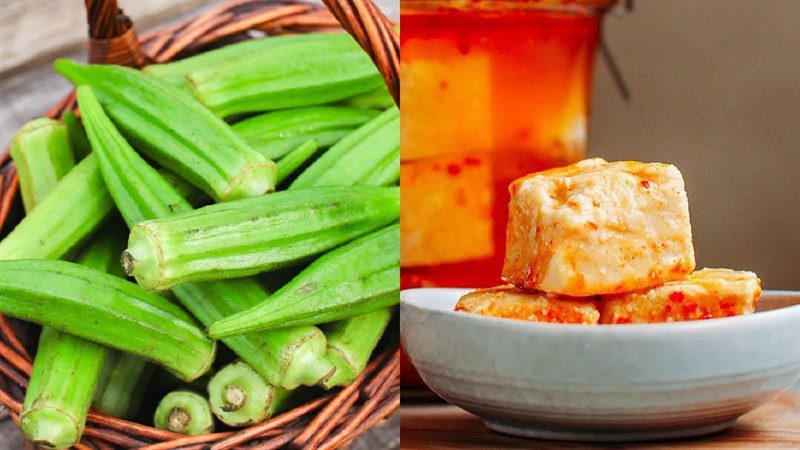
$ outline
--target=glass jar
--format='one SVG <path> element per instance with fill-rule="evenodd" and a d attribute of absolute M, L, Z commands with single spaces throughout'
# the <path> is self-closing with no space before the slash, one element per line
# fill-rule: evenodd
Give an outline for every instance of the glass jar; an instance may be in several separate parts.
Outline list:
<path fill-rule="evenodd" d="M 401 134 L 401 259 L 403 288 L 430 286 L 485 287 L 501 284 L 500 276 L 504 254 L 509 182 L 525 174 L 581 160 L 585 154 L 592 74 L 603 12 L 613 5 L 614 0 L 485 0 L 401 0 L 401 87 L 402 109 Z"/>

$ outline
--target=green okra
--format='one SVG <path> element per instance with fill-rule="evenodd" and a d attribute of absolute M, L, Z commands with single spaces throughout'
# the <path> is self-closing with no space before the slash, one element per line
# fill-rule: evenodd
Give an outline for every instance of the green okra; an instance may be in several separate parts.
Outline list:
<path fill-rule="evenodd" d="M 184 198 L 194 207 L 214 202 L 206 193 L 198 189 L 173 172 L 165 168 L 161 167 L 157 169 L 159 173 L 177 191 L 180 196 Z"/>
<path fill-rule="evenodd" d="M 386 86 L 382 86 L 366 93 L 356 95 L 341 102 L 340 105 L 366 109 L 387 109 L 395 105 L 394 99 Z"/>
<path fill-rule="evenodd" d="M 201 69 L 222 67 L 229 64 L 231 60 L 242 57 L 256 58 L 260 57 L 261 52 L 269 52 L 273 47 L 280 46 L 294 45 L 304 42 L 324 41 L 330 38 L 330 34 L 322 33 L 308 33 L 302 34 L 287 35 L 248 40 L 228 45 L 214 50 L 203 52 L 193 56 L 164 64 L 155 64 L 147 66 L 143 70 L 177 86 L 186 86 L 186 74 L 192 71 Z"/>
<path fill-rule="evenodd" d="M 70 60 L 57 60 L 54 66 L 59 73 L 79 87 L 78 93 L 84 100 L 80 107 L 83 115 L 87 103 L 99 99 L 108 114 L 138 149 L 163 166 L 168 167 L 186 180 L 220 201 L 260 195 L 273 190 L 277 169 L 273 162 L 251 148 L 231 130 L 230 126 L 202 106 L 188 94 L 155 77 L 127 67 L 100 65 L 80 65 Z M 84 117 L 84 123 L 91 142 L 91 130 Z"/>
<path fill-rule="evenodd" d="M 162 290 L 183 283 L 245 276 L 294 265 L 383 226 L 397 219 L 399 215 L 399 188 L 345 187 L 320 188 L 278 192 L 270 195 L 208 206 L 167 219 L 152 220 L 137 224 L 131 230 L 128 248 L 122 255 L 122 264 L 129 276 L 134 276 L 139 284 L 147 289 Z"/>
<path fill-rule="evenodd" d="M 377 88 L 383 84 L 382 77 L 368 56 L 351 36 L 342 33 L 325 36 L 315 40 L 298 42 L 290 45 L 275 45 L 255 55 L 245 55 L 229 60 L 226 64 L 192 70 L 186 77 L 191 90 L 197 98 L 217 115 L 223 117 L 235 114 L 323 104 L 342 100 Z"/>
<path fill-rule="evenodd" d="M 270 385 L 251 367 L 243 362 L 239 361 L 228 365 L 219 370 L 211 379 L 208 385 L 208 394 L 212 413 L 224 424 L 234 427 L 243 427 L 259 423 L 285 408 L 285 405 L 290 398 L 291 391 L 278 389 Z"/>
<path fill-rule="evenodd" d="M 103 372 L 97 385 L 92 403 L 97 410 L 113 417 L 128 419 L 133 417 L 139 412 L 146 389 L 155 371 L 156 366 L 135 355 L 112 350 L 106 359 Z"/>
<path fill-rule="evenodd" d="M 154 423 L 157 428 L 191 436 L 211 433 L 214 429 L 214 423 L 207 399 L 199 394 L 189 391 L 175 391 L 166 395 L 159 403 L 154 415 Z"/>
<path fill-rule="evenodd" d="M 232 125 L 234 131 L 255 149 L 271 159 L 281 158 L 308 139 L 315 139 L 320 147 L 331 146 L 354 130 L 376 117 L 380 113 L 376 111 L 339 106 L 314 106 L 310 107 L 296 108 L 275 111 L 251 117 Z"/>
<path fill-rule="evenodd" d="M 103 181 L 95 155 L 89 155 L 60 180 L 49 195 L 15 227 L 9 235 L 0 242 L 0 259 L 54 259 L 64 257 L 79 246 L 96 231 L 114 209 L 114 204 Z"/>
<path fill-rule="evenodd" d="M 353 382 L 363 371 L 375 347 L 378 343 L 392 317 L 394 308 L 384 308 L 352 318 L 330 323 L 322 326 L 329 343 L 325 357 L 336 366 L 336 371 L 333 376 L 321 385 L 327 389 L 337 386 L 346 386 Z"/>
<path fill-rule="evenodd" d="M 192 208 L 171 185 L 154 169 L 145 162 L 130 146 L 121 144 L 119 134 L 100 109 L 88 108 L 84 114 L 85 120 L 97 131 L 95 151 L 103 162 L 100 167 L 118 207 L 130 226 L 146 220 L 173 216 L 177 211 L 188 211 Z M 332 375 L 333 365 L 324 358 L 326 343 L 323 333 L 315 326 L 289 328 L 266 333 L 258 333 L 226 339 L 224 343 L 271 384 L 286 389 L 293 389 L 301 385 L 315 385 Z M 226 316 L 248 309 L 266 298 L 268 294 L 255 279 L 237 279 L 184 284 L 175 287 L 172 291 L 183 305 L 202 323 L 206 326 Z M 126 192 L 129 186 L 136 186 L 137 195 L 131 195 Z"/>
<path fill-rule="evenodd" d="M 387 185 L 395 183 L 399 178 L 400 119 L 398 108 L 390 108 L 341 140 L 329 149 L 295 179 L 289 189 L 296 189 L 325 186 L 372 185 Z"/>
<path fill-rule="evenodd" d="M 20 417 L 21 430 L 30 441 L 50 448 L 66 448 L 78 442 L 81 437 L 86 417 L 104 362 L 109 352 L 105 346 L 44 326 L 40 335 L 38 349 Z M 124 241 L 112 228 L 93 240 L 80 256 L 77 262 L 93 269 L 111 272 L 116 268 L 119 272 L 118 255 Z"/>
<path fill-rule="evenodd" d="M 29 212 L 50 193 L 59 180 L 74 167 L 75 163 L 66 127 L 63 123 L 49 118 L 42 117 L 26 123 L 18 132 L 11 141 L 9 150 L 18 172 L 21 195 L 24 207 Z"/>
<path fill-rule="evenodd" d="M 20 415 L 20 426 L 27 439 L 36 444 L 51 448 L 67 448 L 78 442 L 82 435 L 86 417 L 98 377 L 108 350 L 99 345 L 46 326 L 42 331 L 39 345 L 24 403 Z"/>
<path fill-rule="evenodd" d="M 120 278 L 65 261 L 37 260 L 0 261 L 0 313 L 60 330 L 119 350 L 138 355 L 163 365 L 185 380 L 192 380 L 207 371 L 213 361 L 215 350 L 215 343 L 206 338 L 200 329 L 188 321 L 188 315 L 180 308 L 156 294 L 148 292 L 136 285 Z"/>
<path fill-rule="evenodd" d="M 399 299 L 399 225 L 391 225 L 333 250 L 316 260 L 282 288 L 253 308 L 218 321 L 208 328 L 208 334 L 213 338 L 223 338 L 248 333 L 291 326 L 319 324 L 352 317 L 397 304 Z"/>
<path fill-rule="evenodd" d="M 62 122 L 67 128 L 68 136 L 72 146 L 74 158 L 77 161 L 81 160 L 91 153 L 91 147 L 83 127 L 79 120 L 72 111 L 68 110 L 62 114 Z"/>
<path fill-rule="evenodd" d="M 298 170 L 304 164 L 319 150 L 318 142 L 314 139 L 310 139 L 297 147 L 278 161 L 278 167 L 277 184 L 279 185 Z"/>

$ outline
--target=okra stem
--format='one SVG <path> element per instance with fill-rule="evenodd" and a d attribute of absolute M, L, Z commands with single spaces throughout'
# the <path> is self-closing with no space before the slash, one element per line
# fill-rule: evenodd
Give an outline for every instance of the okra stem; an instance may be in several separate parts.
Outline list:
<path fill-rule="evenodd" d="M 399 212 L 399 192 L 398 188 L 348 187 L 344 188 L 320 188 L 278 192 L 271 195 L 208 206 L 167 219 L 152 220 L 140 223 L 131 229 L 128 248 L 123 254 L 122 262 L 127 274 L 135 277 L 138 283 L 147 289 L 163 290 L 182 283 L 247 276 L 296 264 L 383 226 L 397 219 Z"/>
<path fill-rule="evenodd" d="M 327 324 L 323 328 L 328 340 L 326 358 L 336 366 L 336 371 L 332 377 L 321 384 L 327 389 L 337 386 L 345 386 L 353 382 L 364 369 L 375 347 L 379 341 L 391 319 L 394 308 L 385 308 L 348 319 Z"/>
<path fill-rule="evenodd" d="M 367 110 L 338 106 L 315 106 L 280 110 L 251 117 L 232 125 L 234 131 L 255 149 L 271 159 L 278 159 L 309 139 L 316 139 L 320 147 L 329 147 L 360 126 L 375 118 L 379 113 L 373 110 Z"/>
<path fill-rule="evenodd" d="M 252 368 L 244 362 L 239 361 L 228 365 L 221 369 L 213 376 L 208 385 L 209 400 L 212 412 L 217 418 L 228 426 L 239 427 L 252 425 L 268 418 L 276 411 L 281 408 L 290 391 L 280 390 L 270 385 Z"/>
<path fill-rule="evenodd" d="M 285 180 L 290 176 L 313 156 L 318 151 L 318 142 L 314 139 L 310 139 L 299 146 L 278 161 L 278 172 L 276 184 L 280 185 Z"/>
<path fill-rule="evenodd" d="M 154 423 L 157 428 L 191 436 L 209 433 L 213 432 L 214 424 L 208 401 L 202 396 L 196 393 L 188 391 L 175 391 L 168 394 L 159 402 L 154 417 Z"/>
<path fill-rule="evenodd" d="M 219 202 L 250 196 L 258 196 L 273 190 L 277 169 L 273 162 L 251 148 L 232 131 L 230 126 L 206 109 L 188 94 L 157 78 L 127 67 L 96 65 L 82 66 L 69 60 L 58 60 L 55 64 L 56 70 L 78 86 L 78 100 L 82 113 L 87 106 L 99 108 L 95 103 L 99 99 L 108 114 L 138 149 L 160 164 L 174 171 L 186 180 L 206 192 Z M 89 124 L 84 120 L 91 143 L 95 146 Z"/>
<path fill-rule="evenodd" d="M 41 260 L 0 261 L 0 313 L 54 328 L 120 350 L 147 358 L 165 366 L 185 380 L 192 380 L 207 371 L 213 361 L 215 344 L 204 336 L 201 330 L 185 319 L 186 313 L 174 304 L 125 280 L 69 262 Z"/>
<path fill-rule="evenodd" d="M 399 300 L 399 225 L 392 225 L 351 242 L 318 258 L 285 286 L 253 308 L 216 322 L 208 328 L 208 335 L 214 338 L 223 338 L 248 333 L 290 326 L 319 324 L 352 317 L 397 304 Z"/>
<path fill-rule="evenodd" d="M 25 124 L 14 137 L 9 146 L 10 154 L 15 164 L 19 175 L 20 189 L 24 207 L 29 212 L 50 193 L 62 177 L 72 169 L 75 164 L 66 126 L 62 123 L 48 118 L 38 118 Z"/>
<path fill-rule="evenodd" d="M 145 162 L 129 145 L 119 145 L 121 137 L 109 122 L 105 127 L 101 122 L 108 122 L 102 110 L 89 107 L 84 110 L 84 121 L 98 125 L 91 127 L 104 132 L 98 136 L 95 152 L 101 156 L 101 167 L 103 176 L 107 181 L 118 207 L 130 227 L 145 220 L 170 217 L 177 211 L 188 211 L 192 208 L 159 173 Z M 324 357 L 326 342 L 324 336 L 317 327 L 305 326 L 240 336 L 222 341 L 271 384 L 286 389 L 293 389 L 301 385 L 315 385 L 330 376 L 335 368 Z M 224 317 L 251 308 L 269 295 L 255 279 L 238 279 L 213 281 L 202 283 L 189 283 L 174 287 L 172 291 L 183 305 L 202 323 L 206 326 Z M 136 186 L 139 190 L 135 196 L 124 193 L 128 186 Z M 85 99 L 79 96 L 79 102 Z"/>

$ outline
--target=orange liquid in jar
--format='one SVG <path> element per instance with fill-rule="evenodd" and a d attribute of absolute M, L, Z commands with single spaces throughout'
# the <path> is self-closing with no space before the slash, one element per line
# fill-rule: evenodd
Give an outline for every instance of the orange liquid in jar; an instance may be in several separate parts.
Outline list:
<path fill-rule="evenodd" d="M 582 160 L 585 153 L 593 60 L 600 27 L 601 15 L 524 7 L 491 8 L 491 2 L 471 2 L 489 7 L 450 8 L 446 2 L 437 2 L 438 7 L 414 7 L 427 2 L 402 1 L 401 6 L 401 189 L 401 288 L 426 286 L 485 287 L 499 284 L 505 249 L 505 230 L 507 218 L 508 186 L 512 180 L 529 173 Z"/>

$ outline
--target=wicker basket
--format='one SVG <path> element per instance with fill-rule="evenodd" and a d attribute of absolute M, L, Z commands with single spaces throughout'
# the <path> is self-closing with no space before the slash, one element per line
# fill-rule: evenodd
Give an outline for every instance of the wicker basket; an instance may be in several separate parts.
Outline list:
<path fill-rule="evenodd" d="M 399 104 L 399 39 L 391 23 L 370 0 L 324 0 L 327 8 L 295 0 L 232 0 L 211 9 L 196 18 L 172 25 L 138 37 L 134 26 L 118 7 L 116 0 L 85 0 L 89 29 L 89 61 L 94 62 L 141 66 L 151 62 L 165 62 L 248 38 L 256 31 L 270 35 L 324 31 L 340 31 L 342 26 L 357 40 L 379 68 L 395 100 Z M 250 448 L 264 450 L 284 447 L 332 449 L 349 442 L 397 409 L 400 403 L 399 382 L 399 339 L 395 331 L 382 351 L 376 354 L 362 375 L 350 386 L 327 394 L 290 411 L 246 429 L 189 437 L 90 411 L 83 439 L 75 448 L 105 450 L 117 448 L 172 449 L 214 449 Z M 16 332 L 7 319 L 0 315 L 0 401 L 17 422 L 33 359 L 23 343 L 33 341 L 31 333 Z M 19 204 L 17 172 L 6 150 L 0 158 L 0 228 L 10 229 L 14 223 L 5 223 L 13 206 Z M 64 98 L 47 113 L 47 117 L 60 118 L 63 112 L 76 109 L 74 92 Z"/>

